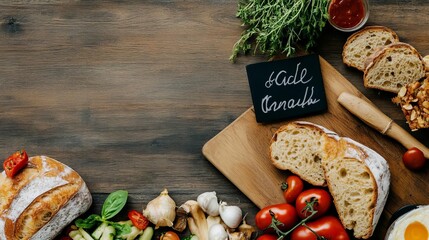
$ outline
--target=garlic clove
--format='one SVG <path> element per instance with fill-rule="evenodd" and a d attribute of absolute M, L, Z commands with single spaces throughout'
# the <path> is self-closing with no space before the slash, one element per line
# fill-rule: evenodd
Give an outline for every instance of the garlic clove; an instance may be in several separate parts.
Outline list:
<path fill-rule="evenodd" d="M 211 226 L 215 224 L 221 224 L 221 220 L 220 216 L 209 216 L 205 219 L 207 220 L 207 225 L 210 230 L 210 228 Z"/>
<path fill-rule="evenodd" d="M 240 224 L 242 220 L 242 210 L 237 206 L 230 206 L 225 202 L 221 202 L 220 205 L 219 210 L 220 216 L 222 220 L 228 227 L 233 229 L 237 228 Z"/>
<path fill-rule="evenodd" d="M 214 192 L 206 192 L 201 194 L 197 197 L 197 201 L 200 206 L 203 210 L 204 212 L 211 216 L 218 216 L 219 214 L 219 205 L 218 200 L 216 194 L 216 192 L 212 191 Z"/>
<path fill-rule="evenodd" d="M 222 224 L 217 223 L 213 225 L 209 228 L 208 235 L 208 240 L 227 240 L 228 238 L 228 234 L 226 230 Z"/>

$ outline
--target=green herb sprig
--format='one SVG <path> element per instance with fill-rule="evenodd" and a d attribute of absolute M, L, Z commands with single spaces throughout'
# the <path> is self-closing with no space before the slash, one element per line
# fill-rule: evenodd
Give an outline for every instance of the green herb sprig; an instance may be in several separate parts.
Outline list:
<path fill-rule="evenodd" d="M 238 54 L 246 54 L 253 49 L 253 54 L 263 54 L 271 57 L 277 55 L 283 54 L 287 56 L 294 55 L 298 44 L 307 50 L 315 46 L 319 36 L 327 22 L 329 16 L 327 11 L 329 0 L 239 0 L 238 8 L 236 16 L 242 20 L 242 25 L 246 28 L 242 34 L 240 39 L 235 43 L 230 60 L 235 63 Z"/>

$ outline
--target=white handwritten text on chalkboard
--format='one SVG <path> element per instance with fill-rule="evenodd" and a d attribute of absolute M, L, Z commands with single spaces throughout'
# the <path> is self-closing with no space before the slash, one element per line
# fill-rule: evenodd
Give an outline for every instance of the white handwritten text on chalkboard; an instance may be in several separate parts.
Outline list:
<path fill-rule="evenodd" d="M 313 54 L 301 57 L 292 58 L 284 60 L 246 65 L 256 118 L 257 122 L 270 122 L 309 114 L 322 112 L 326 110 L 327 106 L 322 77 L 320 68 L 319 57 Z"/>
<path fill-rule="evenodd" d="M 306 85 L 304 94 L 302 98 L 295 99 L 293 98 L 287 100 L 283 100 L 279 101 L 271 100 L 272 96 L 271 95 L 267 95 L 262 99 L 261 104 L 261 108 L 264 113 L 281 110 L 285 111 L 297 107 L 303 108 L 317 103 L 321 100 L 319 99 L 313 99 L 314 91 L 314 86 L 311 87 L 310 94 L 309 91 L 310 87 Z M 300 69 L 301 61 L 296 66 L 295 74 L 288 76 L 287 71 L 283 70 L 279 71 L 276 75 L 276 71 L 273 71 L 268 79 L 265 84 L 265 88 L 269 88 L 275 84 L 277 86 L 285 86 L 292 85 L 305 84 L 310 83 L 313 78 L 312 76 L 306 78 L 308 70 L 305 68 Z"/>

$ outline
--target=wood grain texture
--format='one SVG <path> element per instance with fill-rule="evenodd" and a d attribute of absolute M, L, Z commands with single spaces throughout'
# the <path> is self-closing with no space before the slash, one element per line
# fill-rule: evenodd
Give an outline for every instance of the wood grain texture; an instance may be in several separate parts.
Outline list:
<path fill-rule="evenodd" d="M 247 110 L 252 105 L 245 69 L 245 65 L 268 60 L 263 56 L 240 57 L 234 65 L 228 61 L 233 45 L 243 30 L 240 20 L 235 17 L 237 0 L 208 1 L 196 0 L 189 1 L 173 0 L 113 1 L 18 0 L 20 1 L 0 1 L 0 153 L 4 158 L 18 148 L 25 147 L 31 155 L 45 154 L 66 163 L 80 173 L 87 183 L 94 197 L 93 211 L 99 211 L 106 195 L 115 189 L 126 189 L 131 193 L 128 208 L 140 209 L 166 186 L 179 204 L 205 191 L 217 191 L 221 199 L 241 206 L 248 213 L 250 223 L 258 208 L 233 184 L 201 154 L 203 145 Z M 423 0 L 408 1 L 374 0 L 371 4 L 371 15 L 367 24 L 388 26 L 395 30 L 403 41 L 410 43 L 423 54 L 429 54 L 429 29 L 422 24 L 428 21 L 429 4 Z M 323 57 L 384 112 L 405 128 L 405 122 L 399 108 L 390 102 L 391 94 L 363 88 L 361 73 L 341 64 L 341 48 L 348 34 L 338 32 L 327 25 L 320 39 L 320 44 L 314 51 Z M 388 211 L 406 202 L 415 195 L 428 194 L 420 189 L 427 181 L 428 169 L 417 173 L 408 172 L 403 168 L 398 155 L 392 166 L 401 170 L 391 184 L 394 192 Z M 354 128 L 376 139 L 379 134 L 358 123 Z M 412 134 L 429 146 L 428 130 Z M 376 143 L 377 148 L 384 145 L 382 141 Z M 397 152 L 405 151 L 399 144 Z"/>

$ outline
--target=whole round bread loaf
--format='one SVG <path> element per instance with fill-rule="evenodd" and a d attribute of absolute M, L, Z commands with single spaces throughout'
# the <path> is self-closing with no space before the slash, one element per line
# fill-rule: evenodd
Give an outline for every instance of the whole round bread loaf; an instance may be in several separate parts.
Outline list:
<path fill-rule="evenodd" d="M 5 240 L 48 240 L 53 239 L 68 225 L 76 218 L 88 210 L 92 203 L 92 197 L 85 183 L 78 173 L 69 167 L 51 158 L 44 156 L 30 157 L 28 165 L 21 172 L 12 178 L 8 178 L 4 171 L 0 174 L 0 239 Z"/>

